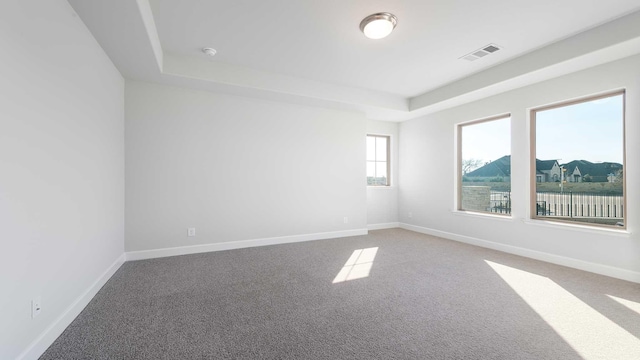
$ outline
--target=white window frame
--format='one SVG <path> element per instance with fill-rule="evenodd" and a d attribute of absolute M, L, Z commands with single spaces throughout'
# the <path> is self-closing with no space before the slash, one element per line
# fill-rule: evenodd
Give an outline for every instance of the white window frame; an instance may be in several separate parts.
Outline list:
<path fill-rule="evenodd" d="M 467 126 L 474 125 L 494 121 L 508 119 L 512 118 L 511 113 L 507 113 L 457 124 L 456 127 L 456 150 L 457 154 L 456 175 L 456 208 L 458 212 L 476 213 L 481 215 L 494 216 L 508 218 L 512 217 L 512 213 L 507 214 L 497 213 L 493 213 L 489 211 L 467 210 L 462 208 L 462 190 L 463 180 L 462 161 L 463 163 L 462 154 L 462 129 Z M 511 203 L 511 207 L 513 210 L 513 206 Z M 511 156 L 511 150 L 509 154 Z"/>
<path fill-rule="evenodd" d="M 389 135 L 371 134 L 367 134 L 366 137 L 379 138 L 385 138 L 386 140 L 386 184 L 370 184 L 369 185 L 367 181 L 367 186 L 375 187 L 379 187 L 384 186 L 389 187 L 391 184 L 391 136 Z M 380 162 L 385 162 L 383 161 L 377 161 L 377 154 L 374 147 L 374 158 L 373 162 L 377 163 Z M 366 159 L 365 160 L 367 163 L 372 161 L 368 160 L 368 154 L 365 154 Z"/>
<path fill-rule="evenodd" d="M 583 97 L 576 99 L 563 101 L 552 104 L 531 109 L 529 114 L 530 124 L 530 172 L 531 176 L 530 199 L 530 219 L 533 221 L 542 221 L 560 224 L 560 225 L 585 226 L 596 228 L 604 228 L 626 230 L 628 219 L 627 212 L 628 206 L 626 180 L 627 175 L 626 166 L 626 90 L 622 89 L 591 96 Z M 592 223 L 580 221 L 575 221 L 552 218 L 544 216 L 537 216 L 537 202 L 536 159 L 536 115 L 538 112 L 560 108 L 611 97 L 622 95 L 622 126 L 623 130 L 622 137 L 623 157 L 622 170 L 623 168 L 622 179 L 623 197 L 622 201 L 623 211 L 623 226 Z"/>

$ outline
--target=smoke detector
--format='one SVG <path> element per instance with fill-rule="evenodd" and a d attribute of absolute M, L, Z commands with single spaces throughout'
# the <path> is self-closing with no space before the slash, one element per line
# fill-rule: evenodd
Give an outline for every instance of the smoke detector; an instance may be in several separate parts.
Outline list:
<path fill-rule="evenodd" d="M 463 56 L 458 59 L 462 59 L 470 61 L 474 61 L 481 58 L 501 50 L 501 47 L 495 44 L 490 44 L 483 47 Z"/>
<path fill-rule="evenodd" d="M 203 48 L 202 50 L 204 54 L 209 55 L 207 56 L 212 57 L 216 55 L 217 51 L 215 49 L 211 48 Z"/>

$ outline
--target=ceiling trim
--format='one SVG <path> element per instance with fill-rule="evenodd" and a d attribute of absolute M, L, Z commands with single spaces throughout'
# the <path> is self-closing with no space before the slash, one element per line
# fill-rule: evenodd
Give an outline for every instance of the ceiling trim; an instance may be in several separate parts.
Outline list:
<path fill-rule="evenodd" d="M 117 0 L 108 2 L 80 0 L 68 0 L 125 78 L 264 99 L 362 112 L 370 119 L 393 121 L 404 121 L 538 82 L 640 53 L 640 11 L 630 14 L 471 75 L 412 98 L 371 90 L 338 85 L 252 69 L 214 61 L 203 54 L 201 58 L 175 55 L 163 52 L 149 0 Z M 113 39 L 126 36 L 130 43 L 124 51 L 121 44 Z M 132 56 L 136 58 L 133 64 L 124 60 Z"/>
<path fill-rule="evenodd" d="M 452 106 L 480 97 L 485 97 L 577 71 L 640 53 L 640 12 L 636 12 L 605 24 L 520 56 L 508 61 L 410 99 L 410 111 L 413 112 L 421 109 L 433 107 L 440 108 L 439 104 L 445 103 Z"/>
<path fill-rule="evenodd" d="M 226 85 L 231 85 L 283 94 L 288 94 L 345 103 L 405 112 L 409 111 L 408 99 L 398 95 L 369 90 L 342 86 L 263 71 L 212 61 L 207 58 L 181 57 L 170 54 L 164 54 L 165 60 L 162 72 L 164 75 L 181 77 Z"/>
<path fill-rule="evenodd" d="M 164 55 L 161 43 L 159 37 L 152 11 L 150 4 L 148 0 L 136 0 L 136 1 L 140 15 L 156 60 L 157 65 L 159 70 L 162 71 L 163 67 L 163 61 Z"/>

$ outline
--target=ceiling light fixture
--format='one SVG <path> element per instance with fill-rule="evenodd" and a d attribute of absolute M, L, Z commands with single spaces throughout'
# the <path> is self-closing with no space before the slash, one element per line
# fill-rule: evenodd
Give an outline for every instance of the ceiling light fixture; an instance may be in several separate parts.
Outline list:
<path fill-rule="evenodd" d="M 368 16 L 363 19 L 360 24 L 360 29 L 364 34 L 367 38 L 374 39 L 380 39 L 385 37 L 389 35 L 397 25 L 397 17 L 390 13 L 384 12 L 376 13 Z"/>
<path fill-rule="evenodd" d="M 203 53 L 204 53 L 209 56 L 212 57 L 215 55 L 216 55 L 217 51 L 215 49 L 211 48 L 204 48 L 202 49 Z"/>

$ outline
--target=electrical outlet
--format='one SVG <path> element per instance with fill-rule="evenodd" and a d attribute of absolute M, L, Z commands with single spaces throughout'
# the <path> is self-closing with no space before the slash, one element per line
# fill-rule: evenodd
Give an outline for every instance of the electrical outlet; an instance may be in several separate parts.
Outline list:
<path fill-rule="evenodd" d="M 346 225 L 348 222 L 348 217 L 344 217 L 343 220 Z"/>
<path fill-rule="evenodd" d="M 188 228 L 188 236 L 191 237 L 195 237 L 196 235 L 196 229 L 194 228 Z"/>
<path fill-rule="evenodd" d="M 42 309 L 41 303 L 41 299 L 39 298 L 37 298 L 32 300 L 32 318 L 33 318 L 37 317 L 40 313 Z"/>

